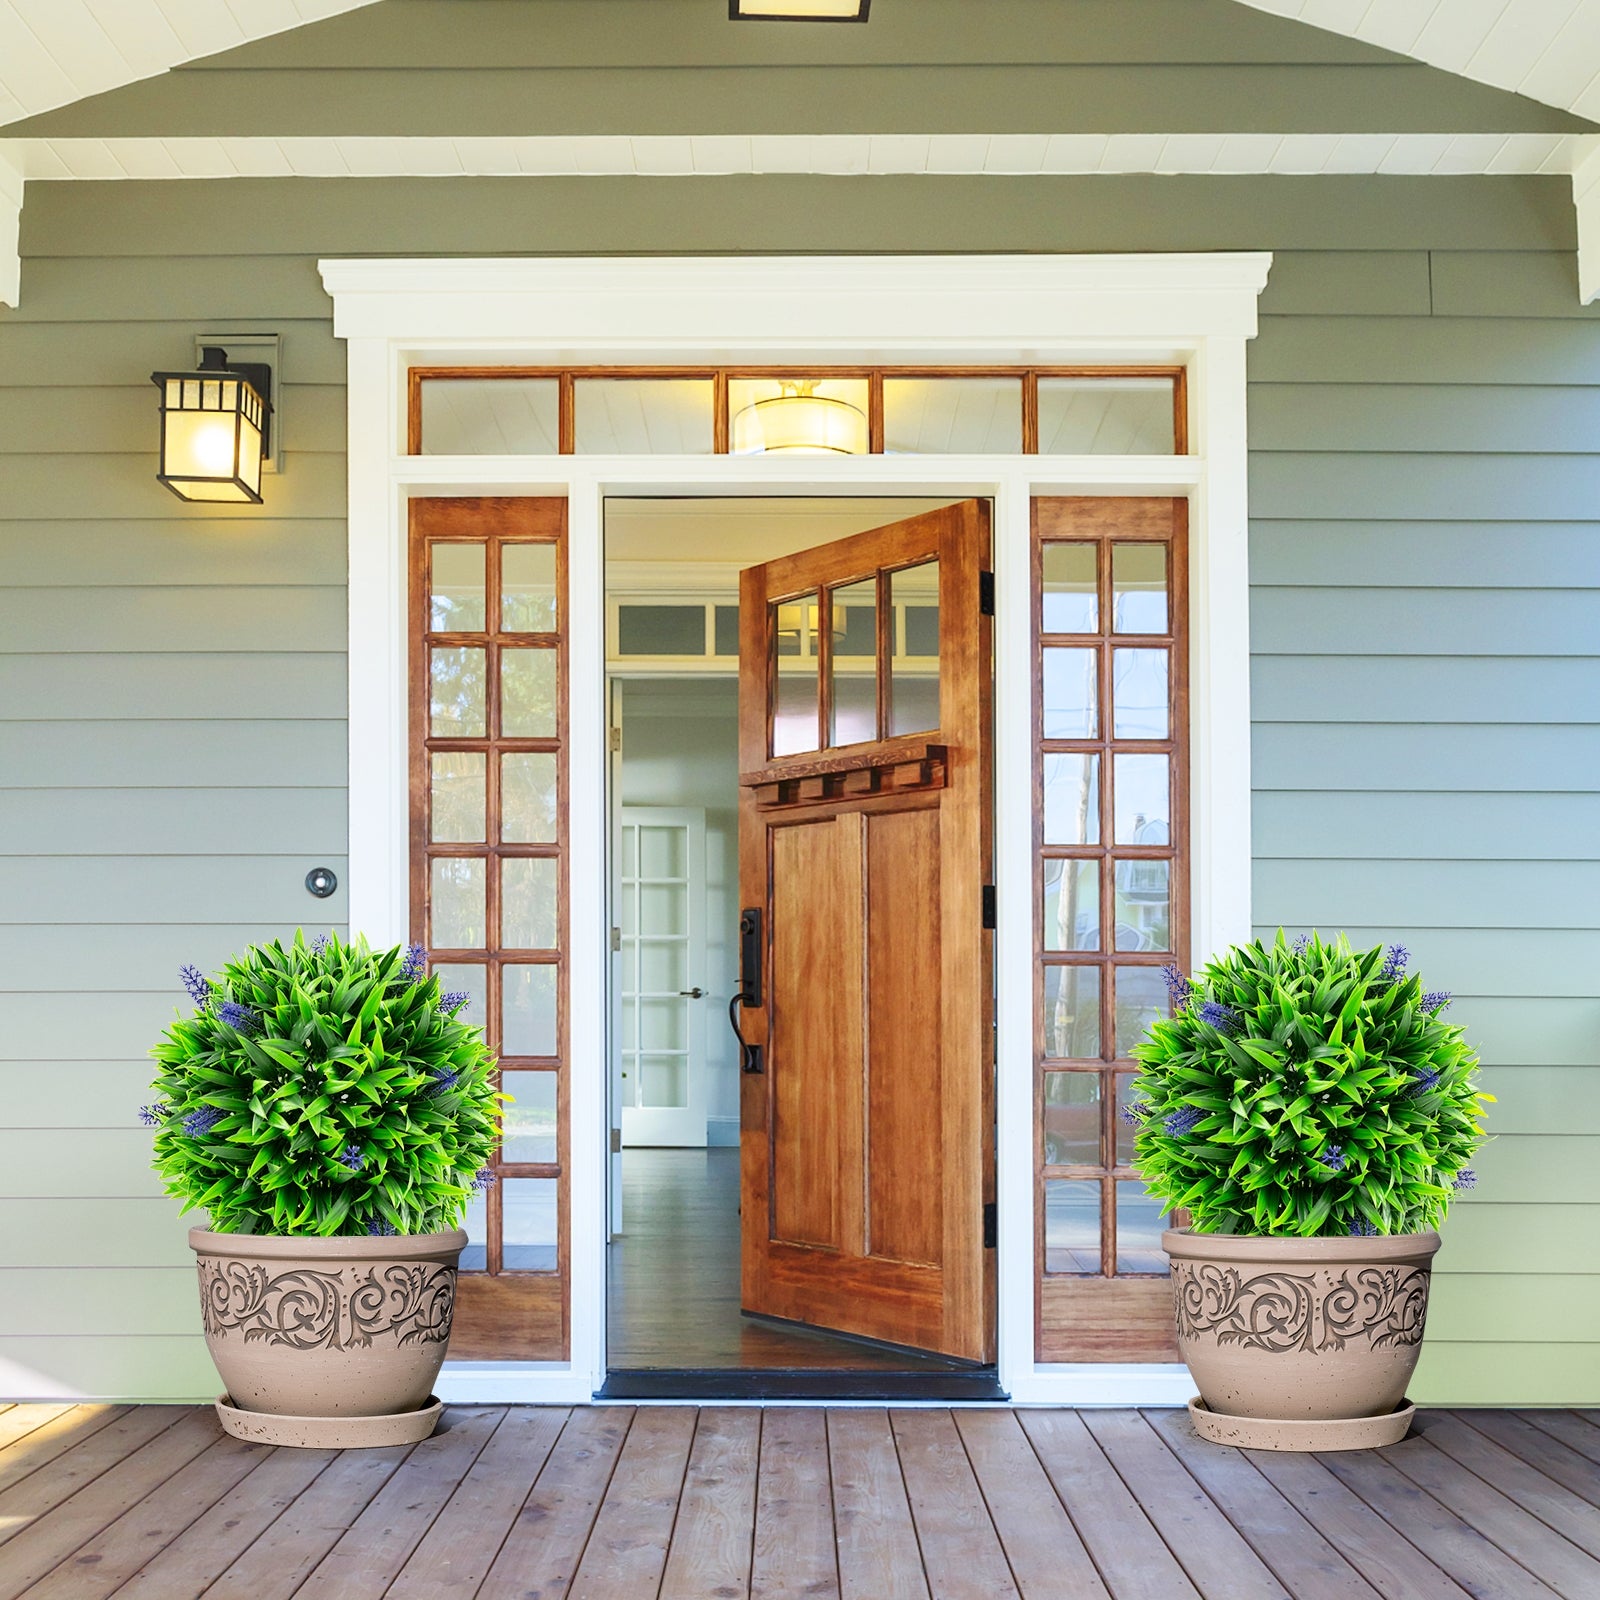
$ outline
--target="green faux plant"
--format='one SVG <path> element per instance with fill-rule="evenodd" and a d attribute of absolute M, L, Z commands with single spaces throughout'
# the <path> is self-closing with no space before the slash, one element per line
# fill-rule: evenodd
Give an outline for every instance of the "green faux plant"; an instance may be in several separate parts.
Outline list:
<path fill-rule="evenodd" d="M 1126 1117 L 1135 1126 L 1135 1167 L 1168 1211 L 1187 1210 L 1195 1233 L 1312 1236 L 1406 1234 L 1437 1228 L 1455 1192 L 1476 1181 L 1468 1163 L 1483 1140 L 1482 1103 L 1494 1098 L 1476 1090 L 1477 1059 L 1460 1028 L 1442 1020 L 1449 993 L 1424 993 L 1401 945 L 1355 952 L 1342 935 L 1330 943 L 1312 935 L 1289 943 L 1280 929 L 1274 942 L 1235 946 L 1190 981 L 1176 967 L 1166 969 L 1174 1015 L 1154 1022 L 1133 1053 L 1141 1066 Z"/>
<path fill-rule="evenodd" d="M 185 1210 L 204 1208 L 217 1232 L 287 1235 L 422 1234 L 455 1227 L 472 1193 L 494 1181 L 488 1165 L 498 1142 L 501 1100 L 481 1030 L 458 1019 L 468 994 L 441 994 L 420 945 L 374 953 L 363 938 L 349 944 L 327 934 L 308 944 L 298 931 L 292 942 L 252 946 L 210 980 L 190 965 L 181 973 L 197 1010 L 173 1023 L 155 1048 L 157 1101 L 140 1112 L 154 1133 L 155 1167 Z"/>

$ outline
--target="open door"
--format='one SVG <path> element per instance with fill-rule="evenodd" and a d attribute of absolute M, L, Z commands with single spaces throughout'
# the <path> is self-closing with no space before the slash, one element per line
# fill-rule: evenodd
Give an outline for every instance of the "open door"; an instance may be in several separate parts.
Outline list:
<path fill-rule="evenodd" d="M 989 522 L 987 505 L 967 501 L 744 571 L 741 589 L 741 990 L 730 1013 L 744 1038 L 741 1110 L 742 1307 L 747 1311 L 979 1362 L 994 1359 L 993 1088 L 991 845 Z"/>

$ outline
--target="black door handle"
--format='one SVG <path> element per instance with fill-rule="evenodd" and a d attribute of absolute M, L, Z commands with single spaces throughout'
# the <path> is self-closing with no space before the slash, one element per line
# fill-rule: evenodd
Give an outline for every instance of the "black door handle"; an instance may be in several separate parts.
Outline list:
<path fill-rule="evenodd" d="M 740 1024 L 739 1013 L 741 1008 L 758 1008 L 762 1005 L 761 981 L 763 960 L 762 937 L 762 912 L 759 907 L 742 909 L 740 916 L 740 985 L 729 1006 L 730 1025 L 739 1044 L 741 1071 L 754 1076 L 764 1071 L 762 1046 L 746 1043 Z"/>
<path fill-rule="evenodd" d="M 729 1005 L 729 1019 L 731 1028 L 738 1043 L 741 1071 L 749 1075 L 760 1075 L 764 1070 L 762 1046 L 749 1044 L 745 1039 L 740 1024 L 739 1013 L 744 1000 L 742 994 L 734 994 Z"/>

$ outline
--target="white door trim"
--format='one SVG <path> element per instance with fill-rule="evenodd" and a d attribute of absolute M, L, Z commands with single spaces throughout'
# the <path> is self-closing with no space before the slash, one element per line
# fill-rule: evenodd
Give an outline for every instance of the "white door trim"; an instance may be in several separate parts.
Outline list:
<path fill-rule="evenodd" d="M 1181 1386 L 1171 1368 L 1040 1366 L 1033 1361 L 1032 776 L 1029 499 L 1036 494 L 1176 494 L 1190 499 L 1194 959 L 1251 934 L 1245 351 L 1270 255 L 1129 256 L 322 261 L 322 276 L 335 301 L 335 332 L 349 341 L 349 693 L 351 929 L 390 943 L 407 936 L 406 503 L 414 494 L 551 494 L 569 499 L 570 851 L 572 881 L 596 890 L 572 895 L 570 1137 L 571 1362 L 503 1365 L 503 1377 L 462 1372 L 463 1398 L 585 1401 L 603 1379 L 607 1112 L 604 1012 L 608 964 L 603 503 L 609 494 L 986 496 L 995 503 L 998 960 L 999 1378 L 1017 1401 L 1168 1403 Z M 786 362 L 809 360 L 1059 365 L 1077 362 L 1180 362 L 1188 368 L 1191 450 L 1187 457 L 406 457 L 405 374 L 412 361 L 496 364 Z M 455 1395 L 448 1365 L 440 1394 Z"/>

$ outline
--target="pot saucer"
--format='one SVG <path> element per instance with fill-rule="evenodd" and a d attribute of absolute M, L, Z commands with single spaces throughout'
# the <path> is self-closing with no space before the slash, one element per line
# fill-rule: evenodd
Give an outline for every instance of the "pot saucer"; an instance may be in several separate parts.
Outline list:
<path fill-rule="evenodd" d="M 1394 1411 L 1377 1417 L 1325 1420 L 1285 1419 L 1244 1417 L 1212 1411 L 1198 1395 L 1187 1403 L 1194 1429 L 1206 1440 L 1245 1449 L 1292 1451 L 1339 1451 L 1376 1448 L 1397 1443 L 1406 1436 L 1415 1415 L 1415 1406 L 1405 1401 Z"/>
<path fill-rule="evenodd" d="M 226 1434 L 252 1442 L 280 1446 L 329 1449 L 368 1448 L 416 1443 L 432 1435 L 443 1409 L 443 1402 L 433 1397 L 419 1410 L 384 1415 L 323 1417 L 284 1415 L 245 1410 L 235 1407 L 227 1394 L 215 1401 L 217 1415 Z"/>

